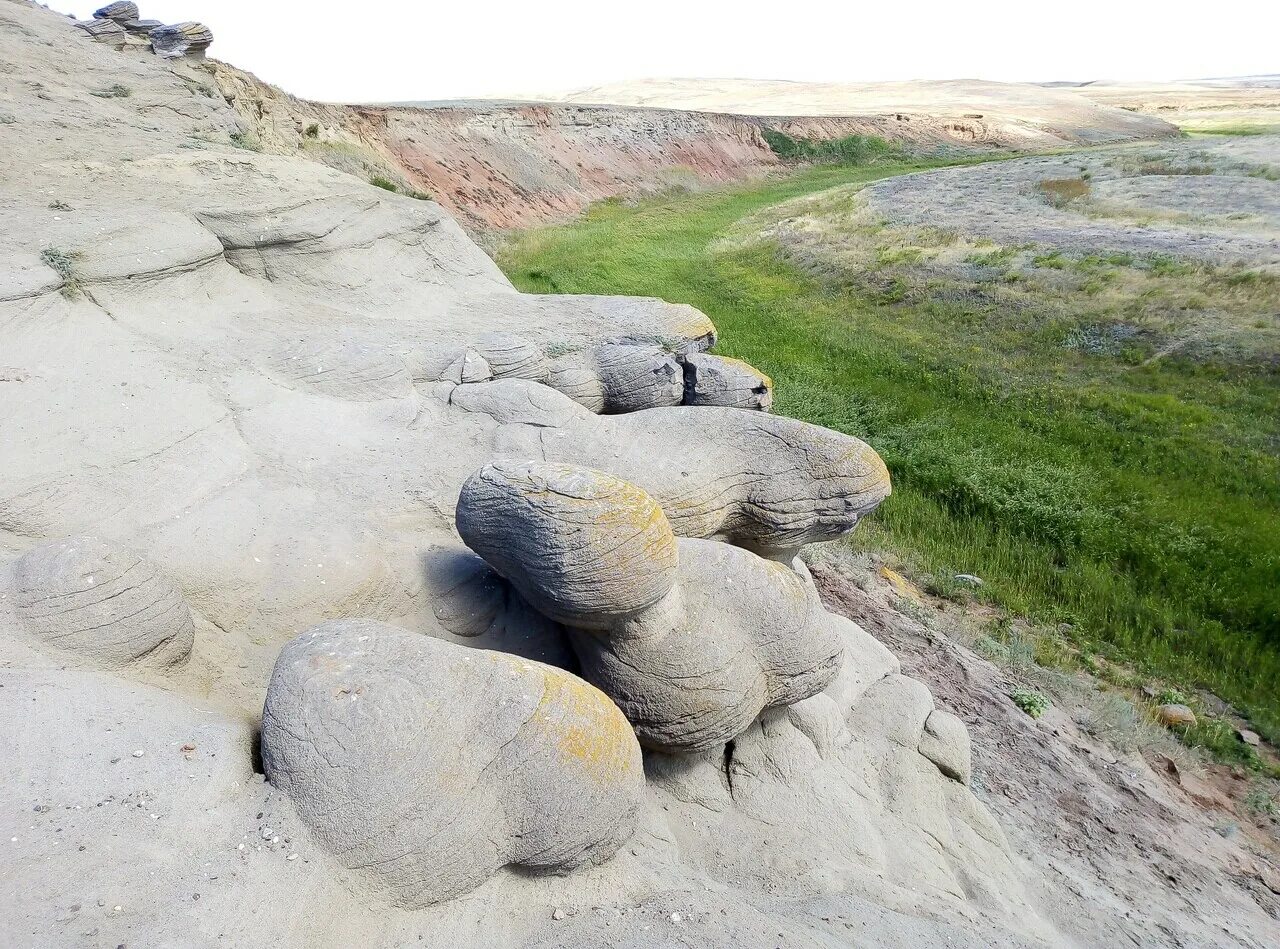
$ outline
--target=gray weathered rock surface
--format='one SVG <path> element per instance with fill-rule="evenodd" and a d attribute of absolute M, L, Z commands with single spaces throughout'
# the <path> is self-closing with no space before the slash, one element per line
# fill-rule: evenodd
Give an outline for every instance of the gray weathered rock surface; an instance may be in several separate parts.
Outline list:
<path fill-rule="evenodd" d="M 693 353 L 683 358 L 685 391 L 685 405 L 715 405 L 768 410 L 773 402 L 772 379 L 740 360 L 704 353 Z"/>
<path fill-rule="evenodd" d="M 118 667 L 136 663 L 165 666 L 186 660 L 191 651 L 195 635 L 191 612 L 184 598 L 154 565 L 141 556 L 96 537 L 79 535 L 29 550 L 14 564 L 12 587 L 17 618 L 26 632 L 40 642 L 107 666 Z"/>
<path fill-rule="evenodd" d="M 189 21 L 155 28 L 148 31 L 153 50 L 161 57 L 172 58 L 183 56 L 203 56 L 204 52 L 213 42 L 213 33 L 204 24 Z"/>
<path fill-rule="evenodd" d="M 705 751 L 733 740 L 766 708 L 790 705 L 817 694 L 836 676 L 842 657 L 841 642 L 805 574 L 727 544 L 691 539 L 677 541 L 660 506 L 639 488 L 601 472 L 569 465 L 513 462 L 486 466 L 465 482 L 458 504 L 457 523 L 460 535 L 537 608 L 573 628 L 572 640 L 585 676 L 616 700 L 648 748 L 683 753 Z"/>
<path fill-rule="evenodd" d="M 667 407 L 612 417 L 597 417 L 553 393 L 534 393 L 527 384 L 511 379 L 469 391 L 465 387 L 451 395 L 451 403 L 501 422 L 495 449 L 510 458 L 537 458 L 606 470 L 642 488 L 661 504 L 677 536 L 721 539 L 783 560 L 806 544 L 833 539 L 853 531 L 862 515 L 876 507 L 890 492 L 889 475 L 880 457 L 859 439 L 785 417 L 721 407 Z"/>
<path fill-rule="evenodd" d="M 132 2 L 113 2 L 94 11 L 93 15 L 94 19 L 109 19 L 123 24 L 129 21 L 139 19 L 139 9 L 137 4 Z"/>
<path fill-rule="evenodd" d="M 262 729 L 262 755 L 268 779 L 288 795 L 302 819 L 341 865 L 395 906 L 421 907 L 467 892 L 506 864 L 537 872 L 565 872 L 607 860 L 633 833 L 644 790 L 639 747 L 625 718 L 603 694 L 569 673 L 503 653 L 463 648 L 372 621 L 349 620 L 322 624 L 289 643 L 281 652 L 267 690 Z"/>

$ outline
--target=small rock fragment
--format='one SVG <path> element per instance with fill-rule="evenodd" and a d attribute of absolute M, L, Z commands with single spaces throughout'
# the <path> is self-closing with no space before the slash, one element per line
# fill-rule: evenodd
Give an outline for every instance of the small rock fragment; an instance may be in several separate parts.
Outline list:
<path fill-rule="evenodd" d="M 94 11 L 93 15 L 94 19 L 105 19 L 123 22 L 137 19 L 139 15 L 139 9 L 136 3 L 130 2 L 114 2 Z"/>
<path fill-rule="evenodd" d="M 955 574 L 953 578 L 956 582 L 975 587 L 981 586 L 985 583 L 981 578 L 975 575 L 966 573 Z"/>
<path fill-rule="evenodd" d="M 1261 743 L 1261 739 L 1259 734 L 1251 730 L 1240 728 L 1236 732 L 1239 739 L 1247 745 L 1254 747 L 1259 747 Z"/>
<path fill-rule="evenodd" d="M 173 25 L 159 27 L 149 32 L 153 51 L 162 58 L 175 58 L 186 55 L 201 58 L 213 39 L 211 31 L 202 24 L 189 21 Z"/>
<path fill-rule="evenodd" d="M 1161 724 L 1167 727 L 1182 726 L 1190 727 L 1197 724 L 1197 719 L 1193 711 L 1186 704 L 1170 703 L 1159 706 L 1157 716 Z"/>
<path fill-rule="evenodd" d="M 566 919 L 566 914 L 564 910 L 558 907 L 553 910 L 552 916 L 553 920 L 560 921 Z"/>

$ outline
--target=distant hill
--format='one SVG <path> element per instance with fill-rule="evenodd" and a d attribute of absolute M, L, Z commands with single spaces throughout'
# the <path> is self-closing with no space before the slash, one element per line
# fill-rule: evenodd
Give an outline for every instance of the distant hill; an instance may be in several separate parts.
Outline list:
<path fill-rule="evenodd" d="M 584 104 L 645 107 L 728 113 L 747 116 L 861 116 L 897 113 L 941 119 L 978 119 L 1010 129 L 1023 129 L 1030 139 L 1033 132 L 1072 141 L 1092 141 L 1158 137 L 1173 132 L 1167 125 L 1086 99 L 1074 92 L 1030 83 L 1003 83 L 969 79 L 870 83 L 819 83 L 772 80 L 675 78 L 638 80 L 594 86 L 548 97 L 549 101 Z"/>

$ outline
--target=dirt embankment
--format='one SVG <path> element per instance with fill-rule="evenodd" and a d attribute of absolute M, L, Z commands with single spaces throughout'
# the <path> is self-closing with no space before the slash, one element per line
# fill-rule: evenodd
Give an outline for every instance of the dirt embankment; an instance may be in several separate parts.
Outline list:
<path fill-rule="evenodd" d="M 572 217 L 593 202 L 610 196 L 741 180 L 760 175 L 779 165 L 755 121 L 730 116 L 679 111 L 517 103 L 479 103 L 435 108 L 327 105 L 297 99 L 223 63 L 210 63 L 218 88 L 250 127 L 250 144 L 272 153 L 302 154 L 369 180 L 382 177 L 403 191 L 429 194 L 474 231 L 521 227 Z"/>
<path fill-rule="evenodd" d="M 602 198 L 750 179 L 780 166 L 761 131 L 773 127 L 794 137 L 829 139 L 856 134 L 879 135 L 907 149 L 930 151 L 955 148 L 1048 148 L 1083 142 L 1163 135 L 1166 123 L 1103 107 L 1088 107 L 1089 116 L 1072 115 L 1067 127 L 1033 116 L 960 111 L 956 102 L 935 114 L 923 109 L 844 115 L 746 115 L 641 106 L 569 103 L 470 102 L 435 106 L 354 106 L 318 104 L 294 98 L 238 69 L 210 62 L 219 90 L 250 127 L 249 144 L 270 152 L 302 154 L 370 180 L 381 177 L 403 191 L 430 194 L 474 231 L 524 227 L 572 217 Z"/>

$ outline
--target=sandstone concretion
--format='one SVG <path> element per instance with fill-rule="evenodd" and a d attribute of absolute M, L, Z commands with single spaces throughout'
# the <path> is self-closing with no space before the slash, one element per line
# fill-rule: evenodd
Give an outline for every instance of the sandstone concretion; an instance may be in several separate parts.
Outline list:
<path fill-rule="evenodd" d="M 643 489 L 660 504 L 677 536 L 722 539 L 767 556 L 786 560 L 804 545 L 845 536 L 891 493 L 888 471 L 877 453 L 859 439 L 793 419 L 729 407 L 671 406 L 601 418 L 545 390 L 537 392 L 518 380 L 505 380 L 482 386 L 462 386 L 451 395 L 452 404 L 500 420 L 505 427 L 499 450 L 513 457 L 529 457 L 605 470 Z"/>
<path fill-rule="evenodd" d="M 683 358 L 685 392 L 684 403 L 690 405 L 710 405 L 729 406 L 769 411 L 773 401 L 773 384 L 769 377 L 741 360 L 704 353 L 694 353 Z"/>
<path fill-rule="evenodd" d="M 719 542 L 675 538 L 659 505 L 638 487 L 598 471 L 569 465 L 512 462 L 486 466 L 466 481 L 460 496 L 456 520 L 461 537 L 538 608 L 572 628 L 572 639 L 585 675 L 618 702 L 646 746 L 666 751 L 699 752 L 733 741 L 765 708 L 789 705 L 819 693 L 836 675 L 841 659 L 840 641 L 807 578 L 791 568 Z"/>
<path fill-rule="evenodd" d="M 189 21 L 178 24 L 158 27 L 150 30 L 149 34 L 153 50 L 162 58 L 174 58 L 184 56 L 203 57 L 205 50 L 214 42 L 211 30 L 203 24 Z"/>
<path fill-rule="evenodd" d="M 114 2 L 94 11 L 93 15 L 94 19 L 109 19 L 124 24 L 130 21 L 137 20 L 139 16 L 139 9 L 136 3 L 128 2 Z"/>
<path fill-rule="evenodd" d="M 26 632 L 41 642 L 110 668 L 138 663 L 161 667 L 181 662 L 190 654 L 194 639 L 193 615 L 183 597 L 155 566 L 145 558 L 97 537 L 79 535 L 29 550 L 15 563 L 13 588 L 17 615 Z"/>
<path fill-rule="evenodd" d="M 633 834 L 644 788 L 639 748 L 628 723 L 606 696 L 568 672 L 501 653 L 463 648 L 372 621 L 349 620 L 322 624 L 283 648 L 268 687 L 263 716 L 262 753 L 268 779 L 287 794 L 304 821 L 337 861 L 389 902 L 402 907 L 422 907 L 469 891 L 506 865 L 537 873 L 560 873 L 605 861 Z"/>

